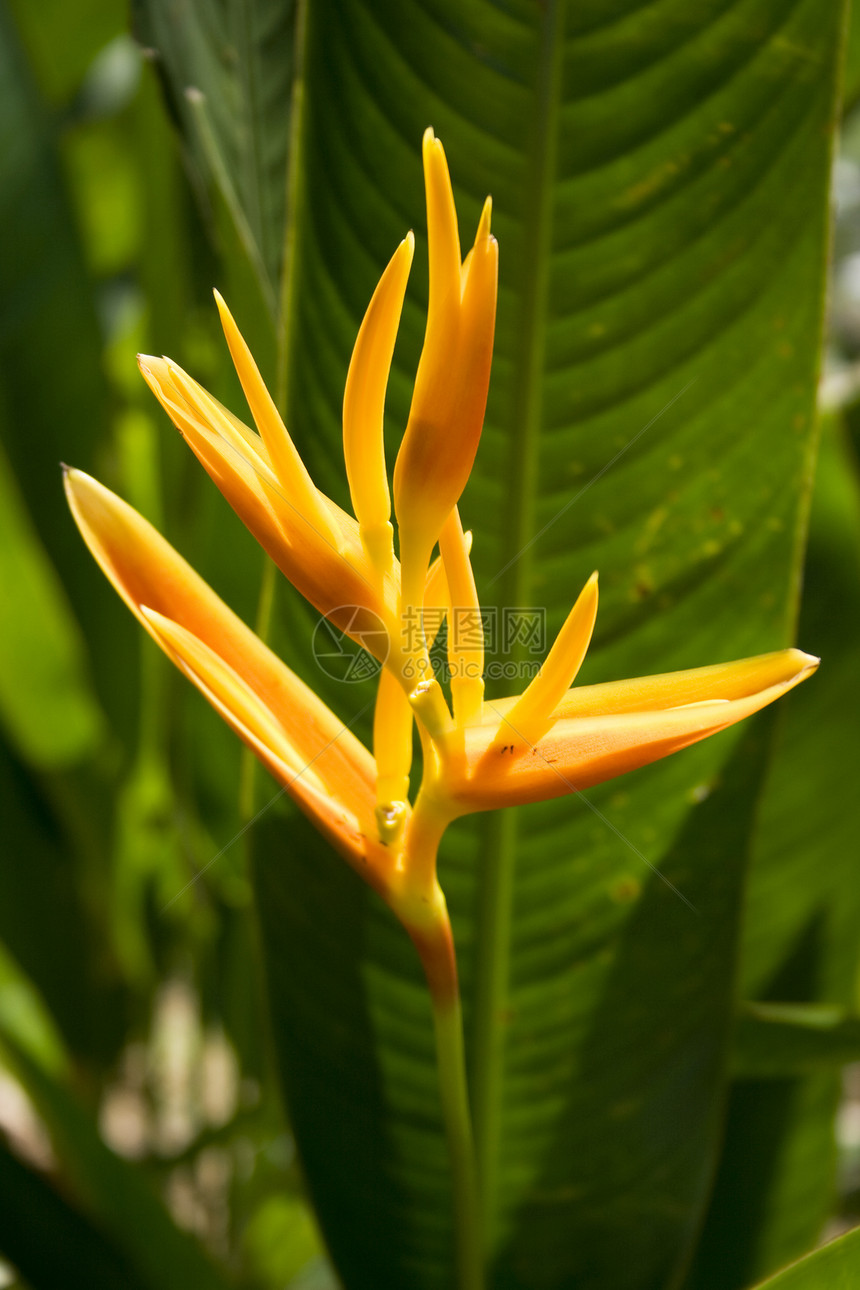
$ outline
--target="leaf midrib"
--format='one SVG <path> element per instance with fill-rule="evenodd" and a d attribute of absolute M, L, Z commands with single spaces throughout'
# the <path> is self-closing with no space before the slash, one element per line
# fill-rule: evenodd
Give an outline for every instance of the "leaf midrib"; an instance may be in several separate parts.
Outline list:
<path fill-rule="evenodd" d="M 515 392 L 511 423 L 511 448 L 504 513 L 511 518 L 501 535 L 500 568 L 507 570 L 501 582 L 501 603 L 511 606 L 530 604 L 533 565 L 528 543 L 534 528 L 534 508 L 542 402 L 542 383 L 546 338 L 546 304 L 552 225 L 552 176 L 555 165 L 566 0 L 548 0 L 543 15 L 537 64 L 537 102 L 527 191 L 531 194 L 524 220 L 522 298 L 518 353 L 513 382 Z M 477 921 L 472 1036 L 472 1097 L 486 1248 L 493 1250 L 497 1211 L 502 1092 L 504 1080 L 505 1019 L 509 980 L 511 915 L 519 813 L 510 809 L 488 815 L 482 829 L 476 908 Z"/>

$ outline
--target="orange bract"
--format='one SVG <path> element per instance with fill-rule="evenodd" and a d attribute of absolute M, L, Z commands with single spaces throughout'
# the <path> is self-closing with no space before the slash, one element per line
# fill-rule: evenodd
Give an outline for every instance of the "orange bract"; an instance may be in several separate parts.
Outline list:
<path fill-rule="evenodd" d="M 451 783 L 451 792 L 467 811 L 543 800 L 582 790 L 660 759 L 720 731 L 763 708 L 810 676 L 820 661 L 793 648 L 729 664 L 582 688 L 567 693 L 547 720 L 548 732 L 533 742 L 524 735 L 518 712 L 524 697 L 487 703 L 486 726 L 466 732 L 468 754 L 460 784 Z"/>
<path fill-rule="evenodd" d="M 323 832 L 350 862 L 381 884 L 390 859 L 378 842 L 373 824 L 376 766 L 368 751 L 318 697 L 251 632 L 146 520 L 119 498 L 84 473 L 68 469 L 65 478 L 67 497 L 78 526 L 103 571 L 155 641 L 193 682 Z"/>

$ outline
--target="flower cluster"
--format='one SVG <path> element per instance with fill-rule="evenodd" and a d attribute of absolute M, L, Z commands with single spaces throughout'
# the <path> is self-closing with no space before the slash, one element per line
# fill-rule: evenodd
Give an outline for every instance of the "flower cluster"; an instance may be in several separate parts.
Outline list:
<path fill-rule="evenodd" d="M 143 376 L 212 479 L 288 579 L 321 613 L 379 654 L 380 671 L 372 756 L 336 715 L 246 627 L 143 518 L 92 478 L 69 469 L 65 484 L 74 516 L 93 555 L 147 632 L 205 696 L 331 842 L 391 905 L 422 950 L 432 929 L 448 921 L 436 874 L 437 842 L 450 821 L 466 813 L 546 799 L 595 785 L 699 741 L 762 708 L 810 675 L 818 661 L 794 649 L 737 662 L 659 676 L 577 688 L 573 685 L 591 640 L 598 604 L 597 574 L 591 575 L 541 666 L 521 695 L 489 702 L 484 697 L 481 633 L 460 643 L 449 633 L 450 703 L 429 662 L 432 632 L 413 625 L 441 621 L 456 610 L 481 610 L 458 504 L 477 452 L 489 384 L 496 306 L 498 252 L 487 199 L 472 247 L 462 260 L 452 190 L 443 147 L 429 129 L 423 140 L 430 274 L 427 327 L 408 421 L 392 475 L 399 558 L 396 554 L 382 429 L 386 388 L 414 247 L 412 233 L 398 246 L 369 303 L 352 355 L 343 406 L 344 451 L 354 517 L 323 495 L 311 479 L 230 313 L 216 294 L 226 340 L 257 429 L 247 427 L 169 359 L 140 357 Z M 413 721 L 423 750 L 420 791 L 410 804 Z M 422 953 L 432 983 L 433 957 Z"/>

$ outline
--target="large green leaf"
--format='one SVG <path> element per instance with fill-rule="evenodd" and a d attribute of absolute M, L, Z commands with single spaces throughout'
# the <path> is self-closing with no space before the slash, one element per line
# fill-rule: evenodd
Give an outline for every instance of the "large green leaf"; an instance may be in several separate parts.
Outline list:
<path fill-rule="evenodd" d="M 591 568 L 601 569 L 602 613 L 583 679 L 595 680 L 715 661 L 786 644 L 792 630 L 808 486 L 826 238 L 826 194 L 842 7 L 801 0 L 637 4 L 378 4 L 333 0 L 311 7 L 307 54 L 307 109 L 289 413 L 318 481 L 340 499 L 345 490 L 336 444 L 346 363 L 361 315 L 383 264 L 408 226 L 418 229 L 419 259 L 390 390 L 392 446 L 405 419 L 427 298 L 418 146 L 429 122 L 448 147 L 465 241 L 489 190 L 502 251 L 500 312 L 490 405 L 478 468 L 463 503 L 483 599 L 504 607 L 542 605 L 555 629 Z M 667 1286 L 688 1260 L 714 1171 L 727 1073 L 743 877 L 766 741 L 763 723 L 578 799 L 454 827 L 441 864 L 463 965 L 471 1078 L 496 1290 Z M 348 1287 L 449 1287 L 452 1283 L 450 1211 L 427 1003 L 405 936 L 295 826 L 291 860 L 260 860 L 259 885 L 274 1013 L 291 1112 L 326 1234 Z M 337 709 L 355 716 L 345 688 Z"/>
<path fill-rule="evenodd" d="M 813 934 L 821 944 L 816 982 L 822 998 L 850 1007 L 855 1001 L 852 976 L 857 956 L 853 846 L 860 823 L 860 807 L 852 792 L 851 767 L 844 754 L 860 737 L 860 469 L 842 425 L 830 419 L 824 422 L 819 467 L 812 509 L 800 627 L 804 641 L 825 660 L 818 684 L 792 696 L 786 707 L 784 727 L 762 811 L 761 834 L 751 878 L 748 925 L 745 932 L 743 988 L 748 997 L 761 997 L 804 936 L 810 936 L 810 922 L 817 917 L 824 926 Z"/>
<path fill-rule="evenodd" d="M 200 0 L 178 7 L 169 0 L 134 0 L 133 9 L 137 37 L 157 55 L 175 117 L 181 126 L 189 157 L 201 183 L 217 189 L 226 203 L 242 243 L 257 272 L 272 316 L 277 316 L 284 251 L 287 180 L 286 162 L 293 80 L 296 66 L 293 50 L 298 4 L 293 0 Z"/>
<path fill-rule="evenodd" d="M 639 895 L 636 875 L 614 873 L 612 893 L 589 892 L 592 912 L 606 924 L 605 903 L 635 904 L 635 912 L 605 980 L 586 954 L 600 952 L 601 927 L 566 927 L 572 901 L 542 918 L 547 955 L 564 968 L 573 935 L 585 941 L 578 998 L 566 973 L 552 993 L 542 982 L 544 1036 L 526 1033 L 504 1081 L 517 1137 L 506 1145 L 532 1177 L 525 1179 L 522 1226 L 507 1228 L 519 1245 L 500 1254 L 499 1285 L 567 1284 L 552 1222 L 581 1223 L 588 1256 L 605 1264 L 613 1257 L 612 1227 L 637 1221 L 636 1211 L 615 1209 L 610 1189 L 629 1182 L 633 1161 L 661 1162 L 666 1151 L 680 1180 L 662 1184 L 672 1198 L 647 1209 L 654 1258 L 672 1238 L 673 1209 L 682 1210 L 691 1175 L 702 1185 L 708 1140 L 717 1125 L 710 1073 L 731 1014 L 728 995 L 697 990 L 701 979 L 719 978 L 731 968 L 724 927 L 737 912 L 745 835 L 755 794 L 761 749 L 755 736 L 725 770 L 725 784 L 711 795 L 699 823 L 709 842 L 698 844 L 700 864 L 689 865 L 683 833 L 661 864 L 670 881 L 681 884 L 696 913 L 656 880 Z M 287 858 L 277 828 L 262 828 L 258 841 L 258 890 L 281 1064 L 311 1191 L 347 1286 L 450 1285 L 450 1199 L 435 1074 L 429 1006 L 419 967 L 405 935 L 338 859 L 318 854 L 307 826 L 293 824 Z M 456 910 L 475 892 L 472 866 L 451 856 L 443 880 Z M 696 977 L 679 976 L 677 945 L 691 936 L 692 919 L 706 921 L 707 934 L 696 939 Z M 650 1063 L 634 1062 L 630 1053 L 646 1046 L 653 1027 L 662 1038 Z M 623 1250 L 616 1266 L 587 1284 L 616 1284 L 626 1264 Z M 461 950 L 475 933 L 463 914 L 454 926 Z M 647 1009 L 629 979 L 641 982 L 646 977 L 654 998 Z M 599 987 L 602 1006 L 590 1017 L 583 1006 Z M 575 1161 L 567 1156 L 567 1141 L 577 1135 L 583 1144 Z M 587 861 L 577 862 L 570 882 L 588 880 Z M 734 833 L 719 827 L 731 801 Z M 635 1096 L 628 1085 L 630 1064 L 638 1069 Z M 683 1066 L 675 1064 L 674 1049 L 683 1049 Z M 694 1112 L 707 1102 L 701 1125 Z M 534 919 L 540 898 L 526 911 Z M 576 1196 L 578 1214 L 565 1202 Z M 727 844 L 734 863 L 723 863 Z"/>
<path fill-rule="evenodd" d="M 853 1231 L 827 1245 L 763 1283 L 760 1290 L 853 1290 L 860 1272 L 860 1231 Z"/>
<path fill-rule="evenodd" d="M 854 873 L 860 809 L 853 787 L 852 761 L 845 753 L 860 740 L 860 482 L 855 459 L 840 425 L 826 420 L 811 520 L 800 631 L 805 645 L 824 659 L 819 678 L 788 700 L 761 813 L 748 891 L 741 987 L 747 997 L 790 1002 L 822 1000 L 837 1012 L 856 1008 L 857 920 L 860 897 Z M 775 1027 L 779 1014 L 764 1005 L 771 1022 L 768 1040 L 760 1033 L 747 1057 L 747 1078 L 733 1088 L 723 1160 L 691 1284 L 698 1290 L 726 1290 L 746 1284 L 801 1253 L 820 1234 L 830 1210 L 834 1178 L 833 1120 L 840 1089 L 837 1077 L 810 1074 L 812 1052 L 847 1041 L 852 1023 L 836 1023 L 827 1031 L 811 1027 Z M 746 1023 L 742 1013 L 738 1038 L 743 1046 Z M 807 1056 L 800 1063 L 799 1039 Z"/>

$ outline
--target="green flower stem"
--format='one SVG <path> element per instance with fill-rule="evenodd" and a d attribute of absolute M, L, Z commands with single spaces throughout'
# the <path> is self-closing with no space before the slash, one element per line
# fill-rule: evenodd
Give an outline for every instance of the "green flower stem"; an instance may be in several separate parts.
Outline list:
<path fill-rule="evenodd" d="M 476 1162 L 466 1075 L 461 1002 L 455 974 L 452 991 L 431 994 L 441 1101 L 447 1141 L 452 1180 L 455 1234 L 457 1246 L 458 1290 L 482 1290 L 485 1285 L 480 1205 L 478 1191 Z"/>
<path fill-rule="evenodd" d="M 441 1103 L 450 1163 L 457 1265 L 457 1290 L 484 1290 L 485 1279 L 480 1197 L 466 1071 L 462 1015 L 454 941 L 445 899 L 436 879 L 436 850 L 449 818 L 423 789 L 417 800 L 408 827 L 402 864 L 403 886 L 401 901 L 393 902 L 418 951 L 427 979 L 432 1005 Z"/>

